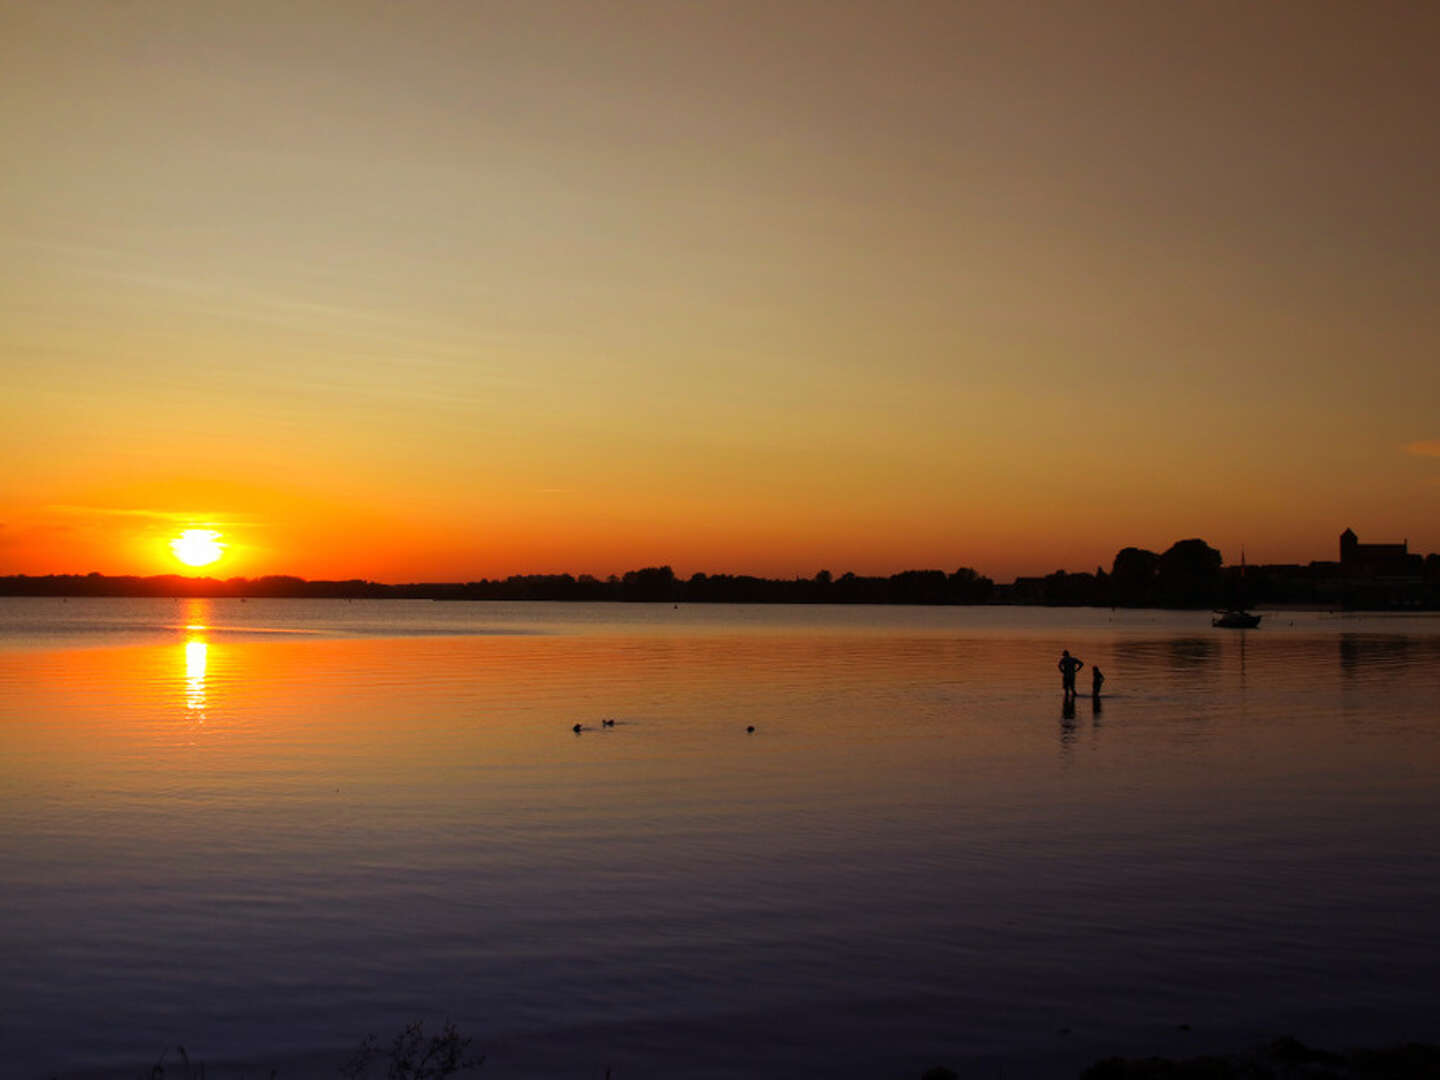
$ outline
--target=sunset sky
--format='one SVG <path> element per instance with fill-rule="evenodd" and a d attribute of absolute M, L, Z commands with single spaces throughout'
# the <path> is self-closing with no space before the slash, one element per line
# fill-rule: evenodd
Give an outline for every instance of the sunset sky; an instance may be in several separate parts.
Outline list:
<path fill-rule="evenodd" d="M 208 573 L 437 581 L 555 570 L 607 574 L 647 564 L 781 576 L 972 566 L 997 578 L 1109 564 L 1117 548 L 1202 535 L 1234 562 L 1334 559 L 1339 531 L 1440 551 L 1440 5 L 1417 3 L 520 2 L 159 3 L 98 0 L 0 5 L 0 573 L 179 571 L 169 542 L 184 528 L 218 531 L 227 548 Z"/>

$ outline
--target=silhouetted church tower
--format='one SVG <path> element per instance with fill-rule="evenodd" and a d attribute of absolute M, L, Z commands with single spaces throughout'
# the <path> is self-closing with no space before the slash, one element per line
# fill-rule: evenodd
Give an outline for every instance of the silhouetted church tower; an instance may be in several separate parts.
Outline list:
<path fill-rule="evenodd" d="M 1408 552 L 1408 540 L 1399 544 L 1387 543 L 1360 543 L 1354 531 L 1348 528 L 1340 535 L 1340 560 L 1342 572 L 1351 577 L 1402 577 L 1420 574 L 1423 563 L 1419 556 L 1411 556 Z"/>

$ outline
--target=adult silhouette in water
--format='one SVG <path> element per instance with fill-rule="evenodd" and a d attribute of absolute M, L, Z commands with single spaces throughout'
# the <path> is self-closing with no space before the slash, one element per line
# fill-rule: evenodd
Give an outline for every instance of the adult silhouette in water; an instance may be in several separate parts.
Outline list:
<path fill-rule="evenodd" d="M 1077 672 L 1084 666 L 1084 662 L 1070 655 L 1068 650 L 1062 650 L 1062 656 L 1057 665 L 1062 675 L 1062 687 L 1064 694 L 1067 698 L 1073 697 L 1076 692 L 1075 681 Z"/>
<path fill-rule="evenodd" d="M 1098 667 L 1092 665 L 1092 698 L 1098 701 L 1101 694 L 1101 689 L 1105 680 L 1105 676 Z"/>

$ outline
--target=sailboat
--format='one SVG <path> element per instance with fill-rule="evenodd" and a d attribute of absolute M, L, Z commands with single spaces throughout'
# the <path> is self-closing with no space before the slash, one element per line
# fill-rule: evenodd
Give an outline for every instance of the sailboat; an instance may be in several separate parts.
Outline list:
<path fill-rule="evenodd" d="M 1249 629 L 1258 627 L 1262 616 L 1247 612 L 1243 606 L 1229 608 L 1225 610 L 1215 612 L 1215 616 L 1212 620 L 1212 627 L 1226 628 Z M 1240 594 L 1243 599 L 1246 568 L 1244 550 L 1242 546 L 1241 581 Z"/>

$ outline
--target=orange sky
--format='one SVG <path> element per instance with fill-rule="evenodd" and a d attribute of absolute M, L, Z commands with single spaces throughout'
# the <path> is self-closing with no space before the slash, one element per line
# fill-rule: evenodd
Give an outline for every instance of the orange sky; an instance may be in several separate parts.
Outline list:
<path fill-rule="evenodd" d="M 1203 535 L 1233 561 L 1332 558 L 1339 530 L 1440 551 L 1440 261 L 1439 14 L 1427 5 L 1267 4 L 757 3 L 135 3 L 6 4 L 0 19 L 0 386 L 0 573 L 175 571 L 167 543 L 182 527 L 214 527 L 231 546 L 211 573 L 439 580 L 565 570 L 603 575 L 646 564 L 777 575 L 970 565 L 996 577 L 1108 565 L 1117 548 Z"/>

